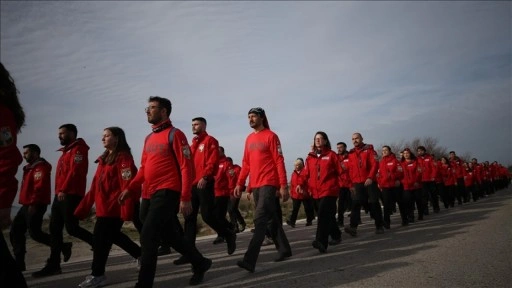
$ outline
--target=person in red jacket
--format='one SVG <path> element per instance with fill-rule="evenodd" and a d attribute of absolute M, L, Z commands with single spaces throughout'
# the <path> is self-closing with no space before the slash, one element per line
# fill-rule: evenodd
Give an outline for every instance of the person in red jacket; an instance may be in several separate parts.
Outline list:
<path fill-rule="evenodd" d="M 439 201 L 436 189 L 436 185 L 435 181 L 436 175 L 436 164 L 435 160 L 431 155 L 426 152 L 426 148 L 423 146 L 417 146 L 417 159 L 422 171 L 422 196 L 423 206 L 425 210 L 423 215 L 429 215 L 429 201 L 431 202 L 433 209 L 434 213 L 439 213 L 440 210 L 439 205 Z"/>
<path fill-rule="evenodd" d="M 445 208 L 454 207 L 457 181 L 456 178 L 456 171 L 451 165 L 452 163 L 445 157 L 441 157 L 441 164 L 439 167 L 444 186 L 444 190 L 442 196 Z"/>
<path fill-rule="evenodd" d="M 229 179 L 230 201 L 228 207 L 228 212 L 230 219 L 231 224 L 234 228 L 236 233 L 239 233 L 244 231 L 246 227 L 246 223 L 243 217 L 240 212 L 239 208 L 240 198 L 234 197 L 233 192 L 241 170 L 240 166 L 236 164 L 233 164 L 233 161 L 231 157 L 227 157 L 227 160 L 230 164 L 231 169 L 229 171 Z M 244 191 L 246 187 L 242 187 L 242 191 Z"/>
<path fill-rule="evenodd" d="M 424 220 L 424 211 L 422 195 L 422 170 L 417 158 L 409 148 L 405 148 L 403 152 L 403 162 L 402 160 L 403 177 L 402 182 L 405 190 L 402 193 L 402 204 L 407 212 L 403 214 L 409 215 L 409 222 L 414 222 L 414 206 L 416 203 L 416 209 L 418 212 L 418 220 Z M 404 221 L 404 217 L 402 215 L 402 221 Z"/>
<path fill-rule="evenodd" d="M 140 247 L 125 234 L 121 232 L 123 221 L 132 220 L 133 212 L 133 202 L 139 199 L 130 199 L 121 206 L 117 201 L 120 194 L 128 185 L 137 172 L 124 131 L 118 127 L 108 127 L 103 130 L 102 142 L 105 150 L 97 160 L 98 166 L 89 191 L 75 210 L 74 214 L 80 219 L 84 219 L 88 216 L 92 206 L 96 205 L 96 219 L 94 230 L 92 273 L 78 286 L 81 288 L 102 286 L 106 284 L 105 267 L 113 242 L 123 243 L 122 247 L 137 260 L 141 254 Z"/>
<path fill-rule="evenodd" d="M 202 117 L 197 117 L 192 119 L 192 132 L 195 135 L 190 146 L 195 170 L 195 177 L 192 186 L 191 198 L 192 208 L 192 213 L 185 218 L 184 228 L 185 238 L 195 246 L 197 230 L 197 218 L 200 208 L 203 221 L 215 231 L 221 237 L 226 240 L 228 256 L 233 254 L 236 249 L 236 234 L 227 221 L 219 221 L 215 214 L 215 176 L 217 172 L 219 164 L 219 145 L 217 139 L 207 133 L 206 129 L 207 125 L 206 119 Z M 172 262 L 176 265 L 181 265 L 190 262 L 183 256 Z"/>
<path fill-rule="evenodd" d="M 353 133 L 352 138 L 354 148 L 349 151 L 349 163 L 343 169 L 348 171 L 352 185 L 351 191 L 352 197 L 352 204 L 350 226 L 345 227 L 345 231 L 353 237 L 357 236 L 357 229 L 360 218 L 361 205 L 367 203 L 371 214 L 375 221 L 376 233 L 380 234 L 384 233 L 382 210 L 379 201 L 380 195 L 380 191 L 377 186 L 377 175 L 378 167 L 377 154 L 371 144 L 364 144 L 361 133 Z"/>
<path fill-rule="evenodd" d="M 384 145 L 382 148 L 382 158 L 379 162 L 379 167 L 377 181 L 382 193 L 382 200 L 384 208 L 383 218 L 384 223 L 383 225 L 386 229 L 390 229 L 391 218 L 390 217 L 392 213 L 392 205 L 395 205 L 395 201 L 400 198 L 400 192 L 399 188 L 401 183 L 400 180 L 403 175 L 400 163 L 393 152 L 391 150 L 390 146 Z"/>
<path fill-rule="evenodd" d="M 237 266 L 253 273 L 266 232 L 268 222 L 271 227 L 271 235 L 280 255 L 274 261 L 282 261 L 291 256 L 291 248 L 282 226 L 282 220 L 278 216 L 279 204 L 278 194 L 286 202 L 289 197 L 284 159 L 278 136 L 270 129 L 265 111 L 261 107 L 249 109 L 248 115 L 249 125 L 255 130 L 246 139 L 241 171 L 234 192 L 234 197 L 241 197 L 242 189 L 249 175 L 255 205 L 254 222 L 255 230 L 243 259 L 237 262 Z"/>
<path fill-rule="evenodd" d="M 79 226 L 79 219 L 73 215 L 76 208 L 84 196 L 86 187 L 86 181 L 88 169 L 88 153 L 89 147 L 82 138 L 77 138 L 77 127 L 73 124 L 65 124 L 60 126 L 58 132 L 60 143 L 63 147 L 59 150 L 62 154 L 58 161 L 56 169 L 55 186 L 55 195 L 51 210 L 50 225 L 51 253 L 46 265 L 39 271 L 35 272 L 31 275 L 35 278 L 49 276 L 62 273 L 60 265 L 61 261 L 60 254 L 64 255 L 64 262 L 68 261 L 71 255 L 71 243 L 63 243 L 63 228 L 65 227 L 69 235 L 78 238 L 92 246 L 93 244 L 93 237 L 92 233 Z"/>
<path fill-rule="evenodd" d="M 11 207 L 17 192 L 18 186 L 18 181 L 16 175 L 19 166 L 22 162 L 22 157 L 20 152 L 17 147 L 17 135 L 25 122 L 25 114 L 18 98 L 18 91 L 14 82 L 8 70 L 0 62 L 0 163 L 0 202 L 0 232 L 9 227 L 11 220 Z M 0 269 L 0 287 L 18 287 L 22 288 L 27 287 L 26 281 L 12 256 L 2 233 L 0 233 L 0 263 L 2 263 L 2 269 Z"/>
<path fill-rule="evenodd" d="M 340 191 L 338 201 L 338 207 L 337 222 L 340 227 L 344 227 L 344 214 L 346 210 L 350 209 L 351 205 L 351 197 L 350 188 L 351 186 L 350 177 L 347 170 L 342 170 L 340 175 L 339 180 Z M 341 166 L 348 166 L 348 154 L 347 147 L 346 143 L 342 142 L 338 142 L 337 145 L 338 159 Z"/>
<path fill-rule="evenodd" d="M 292 202 L 292 211 L 289 220 L 286 221 L 287 224 L 293 228 L 295 228 L 295 225 L 297 217 L 301 204 L 303 204 L 306 216 L 306 226 L 311 226 L 314 219 L 314 213 L 311 196 L 308 191 L 307 180 L 303 178 L 307 171 L 304 168 L 304 160 L 301 158 L 299 158 L 295 161 L 294 166 L 295 168 L 291 176 L 291 181 L 290 191 Z M 303 189 L 302 193 L 297 193 L 297 186 L 300 185 Z"/>
<path fill-rule="evenodd" d="M 26 246 L 26 239 L 25 235 L 28 228 L 31 239 L 50 247 L 50 235 L 42 230 L 43 217 L 51 200 L 51 165 L 44 158 L 40 157 L 41 150 L 39 146 L 35 144 L 29 144 L 24 146 L 23 156 L 28 164 L 23 167 L 23 179 L 20 191 L 19 202 L 22 206 L 16 215 L 13 221 L 10 232 L 10 239 L 17 265 L 22 272 L 26 270 L 25 260 Z"/>
<path fill-rule="evenodd" d="M 476 195 L 475 181 L 476 183 L 476 176 L 473 170 L 467 162 L 463 162 L 464 172 L 464 182 L 466 191 L 471 195 L 474 200 L 477 196 Z"/>
<path fill-rule="evenodd" d="M 467 192 L 465 189 L 464 180 L 464 172 L 463 161 L 458 157 L 454 151 L 450 151 L 449 154 L 449 158 L 451 166 L 454 170 L 455 170 L 456 174 L 457 187 L 455 196 L 459 205 L 462 205 L 464 201 L 464 203 L 469 201 L 469 199 L 467 195 L 466 196 Z"/>
<path fill-rule="evenodd" d="M 473 197 L 473 201 L 477 201 L 479 198 L 483 197 L 483 169 L 482 165 L 479 164 L 477 159 L 476 158 L 472 158 L 470 164 L 469 162 L 469 166 L 473 171 L 475 183 L 474 182 L 475 188 L 475 196 Z"/>
<path fill-rule="evenodd" d="M 338 245 L 341 241 L 341 232 L 336 221 L 336 202 L 339 196 L 339 179 L 342 169 L 338 159 L 338 155 L 332 150 L 330 142 L 326 133 L 322 131 L 318 131 L 314 137 L 314 150 L 308 154 L 306 161 L 304 179 L 308 182 L 303 185 L 298 185 L 296 189 L 299 194 L 303 194 L 305 190 L 303 187 L 307 186 L 314 200 L 318 202 L 318 211 L 317 228 L 315 240 L 312 242 L 312 246 L 317 249 L 322 253 L 326 252 L 328 245 Z M 328 241 L 330 235 L 332 240 Z"/>
<path fill-rule="evenodd" d="M 120 194 L 119 199 L 121 203 L 132 194 L 139 190 L 142 184 L 146 186 L 143 190 L 140 211 L 140 217 L 143 223 L 140 239 L 141 247 L 141 263 L 136 287 L 152 287 L 156 271 L 157 256 L 162 230 L 169 229 L 171 245 L 178 252 L 187 257 L 192 265 L 193 269 L 193 275 L 189 282 L 190 285 L 198 285 L 203 281 L 205 273 L 210 269 L 212 261 L 206 258 L 197 250 L 193 244 L 185 240 L 181 232 L 181 228 L 177 226 L 179 222 L 177 214 L 179 210 L 186 217 L 192 212 L 191 197 L 192 184 L 194 177 L 194 167 L 191 157 L 190 147 L 184 133 L 173 126 L 169 118 L 173 107 L 170 100 L 157 96 L 151 96 L 148 100 L 149 105 L 145 110 L 148 122 L 152 124 L 152 133 L 147 136 L 143 148 L 141 164 L 137 174 L 127 188 Z"/>
<path fill-rule="evenodd" d="M 219 164 L 217 172 L 214 179 L 215 183 L 214 187 L 215 195 L 214 210 L 214 214 L 218 222 L 225 226 L 229 226 L 232 231 L 231 223 L 227 221 L 226 216 L 228 209 L 228 204 L 230 200 L 230 191 L 229 180 L 230 176 L 229 172 L 232 168 L 230 162 L 227 161 L 227 157 L 225 155 L 225 151 L 223 147 L 219 145 Z M 225 238 L 218 234 L 217 233 L 217 238 L 213 242 L 213 244 L 219 244 L 224 242 Z"/>

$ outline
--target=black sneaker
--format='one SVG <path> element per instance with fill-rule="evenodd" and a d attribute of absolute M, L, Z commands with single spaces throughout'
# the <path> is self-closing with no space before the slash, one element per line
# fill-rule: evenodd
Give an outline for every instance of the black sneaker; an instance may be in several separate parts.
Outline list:
<path fill-rule="evenodd" d="M 232 255 L 235 252 L 236 248 L 236 240 L 237 238 L 236 233 L 233 232 L 232 234 L 226 237 L 227 249 L 228 255 Z"/>
<path fill-rule="evenodd" d="M 327 243 L 331 246 L 335 246 L 341 243 L 342 241 L 341 237 L 340 239 L 332 239 Z"/>
<path fill-rule="evenodd" d="M 313 225 L 312 221 L 306 222 L 306 225 L 304 226 L 312 226 Z"/>
<path fill-rule="evenodd" d="M 274 262 L 281 262 L 292 256 L 292 253 L 290 252 L 286 252 L 288 253 L 281 254 L 277 257 L 279 258 L 274 259 Z"/>
<path fill-rule="evenodd" d="M 198 267 L 193 269 L 193 275 L 189 281 L 189 285 L 194 286 L 199 284 L 203 282 L 204 277 L 205 273 L 209 270 L 212 264 L 211 260 L 207 258 L 205 258 L 202 262 Z"/>
<path fill-rule="evenodd" d="M 375 233 L 378 234 L 384 234 L 385 232 L 384 233 L 384 228 L 381 226 L 377 228 L 376 229 Z"/>
<path fill-rule="evenodd" d="M 255 267 L 248 263 L 242 260 L 237 262 L 237 266 L 239 266 L 239 267 L 244 269 L 251 273 L 254 273 L 255 269 Z"/>
<path fill-rule="evenodd" d="M 158 249 L 157 254 L 157 256 L 162 256 L 171 254 L 171 250 L 170 247 L 162 246 L 161 245 Z"/>
<path fill-rule="evenodd" d="M 244 224 L 242 224 L 239 229 L 239 231 L 240 233 L 245 231 L 246 227 L 246 225 Z"/>
<path fill-rule="evenodd" d="M 70 259 L 72 252 L 72 246 L 73 246 L 72 242 L 66 242 L 65 244 L 64 242 L 61 250 L 63 257 L 63 261 L 66 262 Z"/>
<path fill-rule="evenodd" d="M 325 253 L 326 251 L 326 247 L 318 241 L 316 240 L 312 242 L 312 246 L 317 249 L 318 249 L 320 253 Z"/>
<path fill-rule="evenodd" d="M 223 237 L 217 236 L 215 240 L 213 242 L 214 245 L 216 245 L 224 242 L 225 240 Z"/>
<path fill-rule="evenodd" d="M 176 265 L 182 265 L 190 263 L 190 262 L 186 257 L 182 256 L 181 257 L 173 261 L 173 264 Z"/>
<path fill-rule="evenodd" d="M 32 277 L 35 278 L 39 278 L 44 277 L 61 274 L 62 272 L 60 266 L 60 265 L 51 264 L 47 262 L 47 264 L 39 271 L 32 273 Z"/>
<path fill-rule="evenodd" d="M 384 228 L 389 230 L 390 228 L 390 222 L 384 221 L 383 226 Z"/>
<path fill-rule="evenodd" d="M 346 227 L 345 226 L 344 231 L 349 234 L 353 237 L 356 237 L 357 235 L 357 228 L 350 227 Z"/>
<path fill-rule="evenodd" d="M 287 219 L 286 224 L 293 228 L 295 228 L 295 224 L 293 223 L 289 220 L 288 221 Z"/>

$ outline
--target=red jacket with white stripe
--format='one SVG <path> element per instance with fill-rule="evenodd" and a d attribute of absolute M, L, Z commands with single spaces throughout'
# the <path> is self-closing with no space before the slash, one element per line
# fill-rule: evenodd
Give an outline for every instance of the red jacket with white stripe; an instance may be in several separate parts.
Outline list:
<path fill-rule="evenodd" d="M 362 144 L 358 147 L 352 148 L 349 152 L 348 170 L 352 184 L 359 183 L 364 183 L 367 179 L 371 179 L 373 182 L 377 181 L 377 172 L 379 168 L 377 158 L 377 154 L 373 147 L 373 145 L 369 144 Z"/>
<path fill-rule="evenodd" d="M 421 169 L 417 160 L 413 160 L 409 161 L 406 160 L 401 163 L 402 165 L 403 172 L 404 176 L 402 180 L 403 186 L 404 186 L 404 190 L 412 190 L 421 189 L 421 181 L 422 177 L 421 173 Z M 415 183 L 417 184 L 415 187 Z"/>
<path fill-rule="evenodd" d="M 82 138 L 78 138 L 72 143 L 58 150 L 62 152 L 62 154 L 58 161 L 55 178 L 55 194 L 62 192 L 66 194 L 70 194 L 82 196 L 85 194 L 88 169 L 88 153 L 89 147 Z"/>
<path fill-rule="evenodd" d="M 318 155 L 316 150 L 309 153 L 306 159 L 304 179 L 307 179 L 309 191 L 314 199 L 318 199 L 329 196 L 338 197 L 339 193 L 339 179 L 342 169 L 338 159 L 338 155 L 332 150 L 327 148 L 323 148 Z"/>
<path fill-rule="evenodd" d="M 377 180 L 379 188 L 391 188 L 396 187 L 396 181 L 400 181 L 403 177 L 403 170 L 401 165 L 394 154 L 392 152 L 391 154 L 383 157 L 379 163 L 379 167 Z"/>

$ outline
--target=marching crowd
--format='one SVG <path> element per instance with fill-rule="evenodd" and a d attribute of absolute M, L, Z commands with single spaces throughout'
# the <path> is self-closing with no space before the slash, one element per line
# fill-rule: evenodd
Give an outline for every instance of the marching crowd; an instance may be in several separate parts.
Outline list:
<path fill-rule="evenodd" d="M 375 233 L 380 234 L 391 228 L 391 215 L 399 211 L 402 227 L 421 220 L 431 213 L 439 213 L 442 204 L 446 209 L 483 197 L 509 186 L 510 172 L 497 162 L 465 162 L 452 151 L 448 157 L 434 158 L 423 146 L 406 148 L 397 155 L 387 146 L 383 146 L 380 157 L 372 145 L 364 142 L 361 133 L 352 134 L 353 148 L 349 149 L 344 142 L 338 142 L 334 152 L 327 134 L 321 131 L 315 133 L 312 146 L 305 159 L 297 158 L 290 179 L 287 174 L 279 137 L 271 130 L 265 110 L 259 107 L 248 110 L 248 122 L 253 131 L 247 136 L 241 166 L 234 164 L 216 138 L 206 133 L 207 120 L 201 116 L 192 119 L 193 140 L 189 143 L 183 131 L 173 126 L 170 117 L 173 105 L 167 98 L 150 96 L 145 111 L 151 127 L 151 133 L 145 138 L 140 165 L 134 160 L 123 129 L 116 127 L 105 128 L 102 135 L 102 143 L 105 150 L 95 161 L 97 168 L 90 186 L 86 191 L 89 161 L 88 152 L 89 148 L 84 139 L 78 137 L 77 127 L 70 123 L 57 128 L 62 154 L 56 164 L 54 190 L 51 186 L 52 165 L 43 158 L 40 147 L 35 144 L 23 145 L 23 156 L 17 148 L 17 135 L 24 123 L 25 116 L 18 99 L 18 92 L 8 71 L 0 63 L 0 130 L 0 212 L 2 229 L 9 227 L 13 258 L 2 235 L 0 244 L 2 266 L 0 284 L 14 283 L 16 287 L 27 287 L 21 271 L 25 271 L 26 231 L 36 241 L 50 247 L 50 254 L 46 264 L 41 270 L 33 273 L 31 277 L 44 277 L 62 273 L 61 261 L 67 262 L 72 254 L 72 242 L 63 242 L 63 231 L 89 244 L 93 252 L 91 273 L 78 287 L 100 287 L 106 284 L 105 269 L 111 247 L 114 243 L 132 256 L 138 263 L 138 279 L 134 287 L 153 287 L 158 256 L 170 253 L 170 247 L 182 255 L 173 262 L 177 265 L 191 264 L 193 274 L 189 285 L 199 285 L 213 263 L 195 247 L 198 214 L 218 234 L 213 244 L 226 243 L 226 251 L 230 256 L 237 248 L 237 233 L 245 230 L 246 224 L 238 208 L 242 192 L 246 191 L 255 203 L 253 234 L 243 258 L 236 263 L 241 268 L 254 273 L 261 247 L 267 237 L 273 240 L 278 253 L 275 261 L 283 261 L 292 256 L 292 249 L 285 234 L 280 201 L 292 200 L 292 211 L 285 223 L 294 228 L 300 207 L 304 205 L 307 226 L 311 226 L 316 215 L 316 235 L 311 245 L 321 253 L 325 253 L 328 247 L 341 243 L 342 230 L 353 237 L 357 236 L 362 210 L 370 214 L 375 223 Z M 21 208 L 10 224 L 10 208 L 18 190 L 16 174 L 22 158 L 26 160 L 19 195 Z M 132 221 L 140 234 L 140 246 L 121 231 L 123 221 Z M 96 222 L 92 232 L 80 227 L 79 221 L 89 215 L 95 204 Z M 50 203 L 51 207 L 49 234 L 41 229 L 43 217 Z M 344 212 L 350 212 L 350 223 L 344 224 Z M 180 211 L 185 218 L 182 224 L 178 217 Z"/>

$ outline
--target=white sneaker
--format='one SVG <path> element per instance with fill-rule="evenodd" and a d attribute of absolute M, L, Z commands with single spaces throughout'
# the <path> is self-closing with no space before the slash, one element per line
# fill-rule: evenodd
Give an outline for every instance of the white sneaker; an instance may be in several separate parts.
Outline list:
<path fill-rule="evenodd" d="M 88 275 L 90 276 L 86 276 L 85 281 L 84 281 L 77 286 L 80 288 L 92 288 L 101 287 L 105 285 L 106 283 L 106 278 L 104 275 L 100 276 L 96 276 Z"/>
<path fill-rule="evenodd" d="M 141 267 L 141 258 L 140 257 L 136 259 L 137 271 L 140 271 Z"/>

